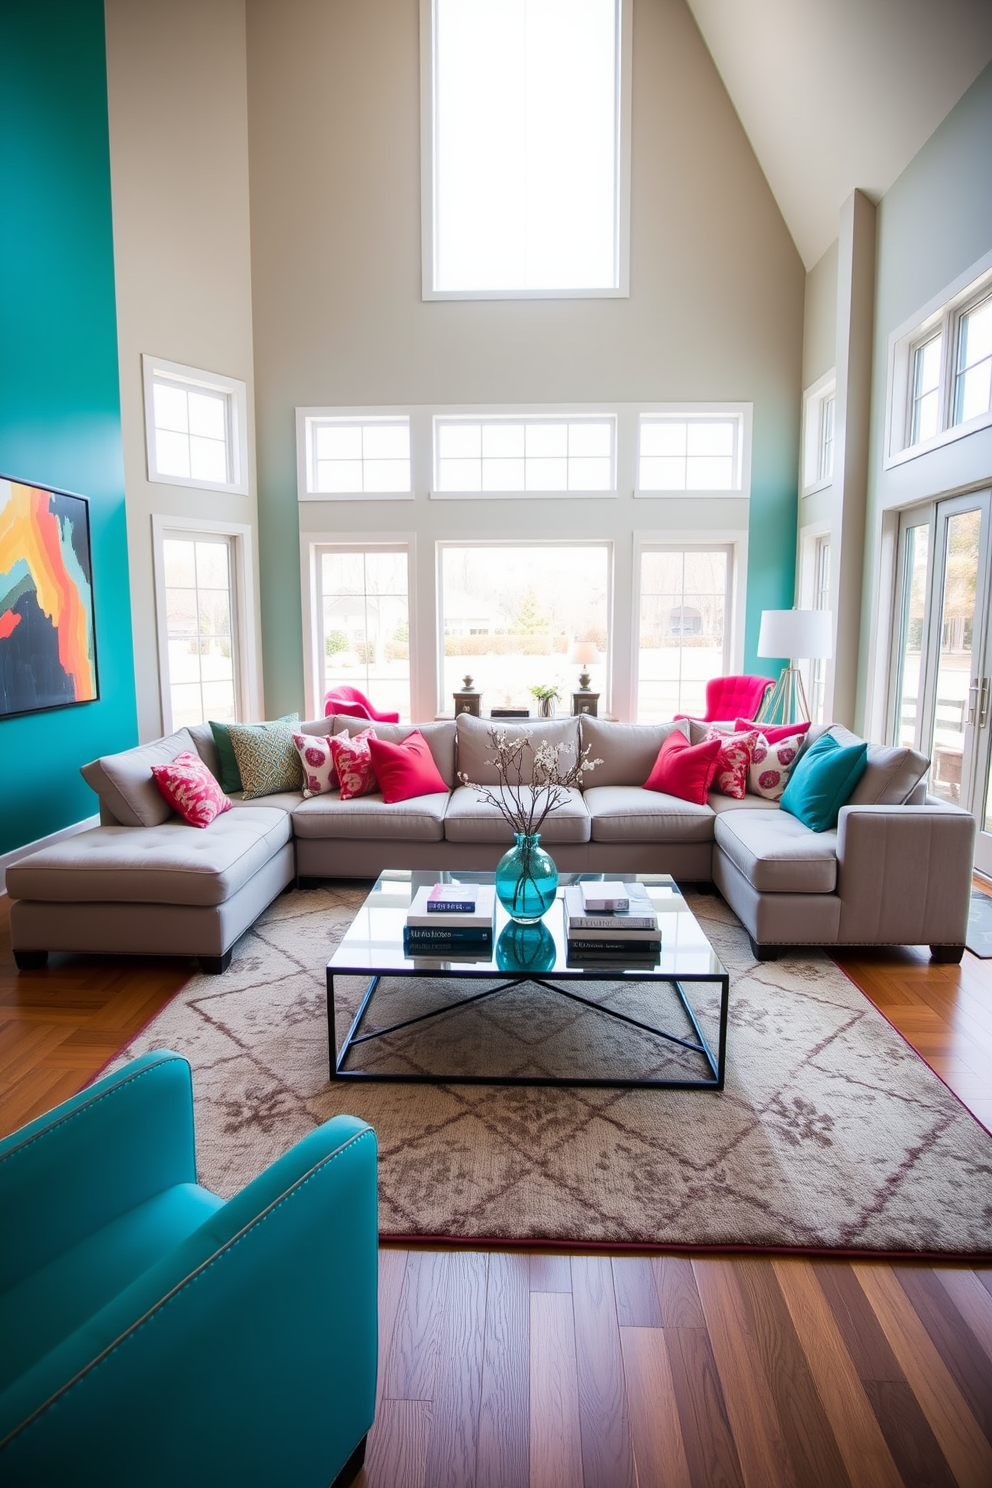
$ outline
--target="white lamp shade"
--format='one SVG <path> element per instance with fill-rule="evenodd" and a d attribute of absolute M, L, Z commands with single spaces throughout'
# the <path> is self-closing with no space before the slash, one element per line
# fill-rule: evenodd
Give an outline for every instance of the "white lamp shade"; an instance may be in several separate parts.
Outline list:
<path fill-rule="evenodd" d="M 572 645 L 569 656 L 569 662 L 583 666 L 589 666 L 595 664 L 599 658 L 599 653 L 595 641 L 583 640 L 576 640 Z"/>
<path fill-rule="evenodd" d="M 762 612 L 757 652 L 758 657 L 804 660 L 825 659 L 832 656 L 832 612 L 818 609 L 793 609 L 789 610 L 767 610 Z"/>

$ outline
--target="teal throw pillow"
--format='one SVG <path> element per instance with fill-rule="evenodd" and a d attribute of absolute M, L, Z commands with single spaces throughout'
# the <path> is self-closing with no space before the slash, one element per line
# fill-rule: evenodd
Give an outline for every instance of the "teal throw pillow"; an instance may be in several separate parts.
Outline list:
<path fill-rule="evenodd" d="M 209 724 L 218 753 L 220 764 L 220 786 L 227 795 L 243 791 L 243 784 L 237 759 L 230 738 L 228 725 L 210 720 Z M 250 727 L 263 730 L 273 727 L 275 723 L 299 723 L 300 715 L 296 712 L 271 722 L 262 722 L 240 727 Z"/>
<path fill-rule="evenodd" d="M 831 733 L 821 735 L 799 758 L 780 802 L 781 807 L 817 833 L 836 827 L 839 810 L 848 800 L 866 767 L 868 745 L 864 742 L 843 747 Z"/>

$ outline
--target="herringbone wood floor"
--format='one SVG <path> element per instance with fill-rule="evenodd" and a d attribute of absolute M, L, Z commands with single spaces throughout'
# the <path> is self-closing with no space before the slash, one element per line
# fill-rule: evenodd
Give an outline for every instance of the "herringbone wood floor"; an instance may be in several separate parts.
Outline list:
<path fill-rule="evenodd" d="M 379 1402 L 362 1483 L 371 1488 L 746 1488 L 930 1488 L 992 1485 L 992 1269 L 781 1257 L 694 1257 L 441 1251 L 386 1249 L 381 1253 Z M 0 901 L 0 1131 L 7 1132 L 80 1088 L 180 987 L 193 967 L 183 962 L 54 957 L 47 970 L 18 976 L 10 956 L 5 899 Z M 992 1127 L 992 963 L 966 955 L 961 967 L 933 966 L 924 952 L 907 949 L 842 956 L 843 967 L 985 1124 Z"/>

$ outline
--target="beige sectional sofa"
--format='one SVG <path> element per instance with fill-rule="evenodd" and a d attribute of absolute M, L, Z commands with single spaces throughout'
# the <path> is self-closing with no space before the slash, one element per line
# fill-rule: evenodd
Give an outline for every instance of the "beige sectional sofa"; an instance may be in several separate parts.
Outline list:
<path fill-rule="evenodd" d="M 151 766 L 192 747 L 219 777 L 219 762 L 209 726 L 200 726 L 95 762 L 82 771 L 100 799 L 101 825 L 21 860 L 7 871 L 12 943 L 21 968 L 43 965 L 49 951 L 195 955 L 208 972 L 226 970 L 234 943 L 272 899 L 294 881 L 372 877 L 385 868 L 492 869 L 513 838 L 501 815 L 458 779 L 460 772 L 479 784 L 499 784 L 487 752 L 490 723 L 461 714 L 457 719 L 419 725 L 448 790 L 388 806 L 377 793 L 342 803 L 337 792 L 308 799 L 294 792 L 241 801 L 202 830 L 171 814 L 150 773 Z M 601 762 L 561 810 L 546 819 L 541 835 L 561 871 L 670 872 L 679 880 L 716 885 L 745 925 L 759 958 L 788 945 L 926 943 L 940 959 L 960 959 L 967 921 L 975 824 L 970 814 L 927 798 L 923 781 L 928 762 L 913 751 L 870 746 L 868 766 L 834 832 L 814 833 L 773 803 L 751 795 L 738 802 L 712 792 L 705 806 L 642 789 L 664 738 L 672 729 L 695 732 L 695 724 L 623 724 L 585 717 L 507 725 L 574 751 L 587 746 Z M 355 731 L 355 720 L 338 716 L 299 725 L 304 733 Z M 399 741 L 410 726 L 376 724 L 377 736 Z"/>

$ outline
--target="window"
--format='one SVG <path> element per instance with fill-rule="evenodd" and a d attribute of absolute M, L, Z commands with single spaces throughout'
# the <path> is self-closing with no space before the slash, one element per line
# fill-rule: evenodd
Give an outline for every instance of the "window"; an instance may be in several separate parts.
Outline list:
<path fill-rule="evenodd" d="M 618 0 L 422 0 L 424 298 L 626 294 L 630 63 L 629 31 Z"/>
<path fill-rule="evenodd" d="M 316 703 L 321 713 L 323 693 L 343 683 L 361 689 L 379 711 L 398 711 L 402 720 L 410 719 L 410 623 L 408 550 L 405 544 L 386 544 L 372 546 L 320 545 L 316 552 L 316 570 L 322 686 Z"/>
<path fill-rule="evenodd" d="M 741 416 L 724 414 L 651 414 L 642 414 L 640 418 L 637 493 L 714 493 L 741 490 Z"/>
<path fill-rule="evenodd" d="M 167 731 L 213 719 L 220 722 L 235 721 L 239 715 L 238 649 L 236 631 L 236 603 L 232 537 L 219 534 L 169 532 L 161 537 L 159 552 L 161 584 L 160 605 L 164 634 L 162 677 Z"/>
<path fill-rule="evenodd" d="M 146 437 L 148 480 L 153 482 L 246 493 L 247 451 L 246 418 L 247 390 L 244 382 L 146 356 L 142 357 L 145 392 Z"/>
<path fill-rule="evenodd" d="M 729 623 L 732 570 L 732 547 L 700 544 L 687 547 L 660 545 L 645 548 L 641 553 L 637 685 L 637 719 L 650 722 L 670 720 L 677 712 L 699 717 L 704 714 L 706 681 L 730 672 Z"/>
<path fill-rule="evenodd" d="M 440 707 L 448 710 L 465 674 L 470 673 L 483 696 L 484 707 L 534 707 L 532 686 L 553 686 L 559 689 L 558 709 L 567 713 L 580 668 L 568 660 L 574 640 L 594 640 L 601 660 L 591 668 L 593 690 L 607 692 L 612 546 L 601 543 L 488 543 L 439 545 L 441 685 Z"/>
<path fill-rule="evenodd" d="M 615 490 L 615 416 L 574 419 L 494 417 L 486 418 L 439 417 L 435 421 L 435 490 L 439 493 L 530 493 L 607 492 Z"/>
<path fill-rule="evenodd" d="M 830 483 L 833 477 L 834 436 L 836 376 L 833 369 L 804 393 L 803 434 L 803 489 L 806 494 Z"/>
<path fill-rule="evenodd" d="M 299 410 L 302 419 L 304 479 L 301 483 L 301 494 L 332 499 L 363 497 L 402 497 L 411 495 L 410 419 L 408 414 L 384 414 L 330 413 Z"/>
<path fill-rule="evenodd" d="M 947 293 L 943 301 L 907 329 L 901 329 L 891 337 L 891 367 L 889 383 L 889 451 L 886 464 L 893 465 L 992 424 L 992 269 L 992 253 L 983 261 L 985 270 L 976 277 L 971 269 L 962 288 Z"/>

